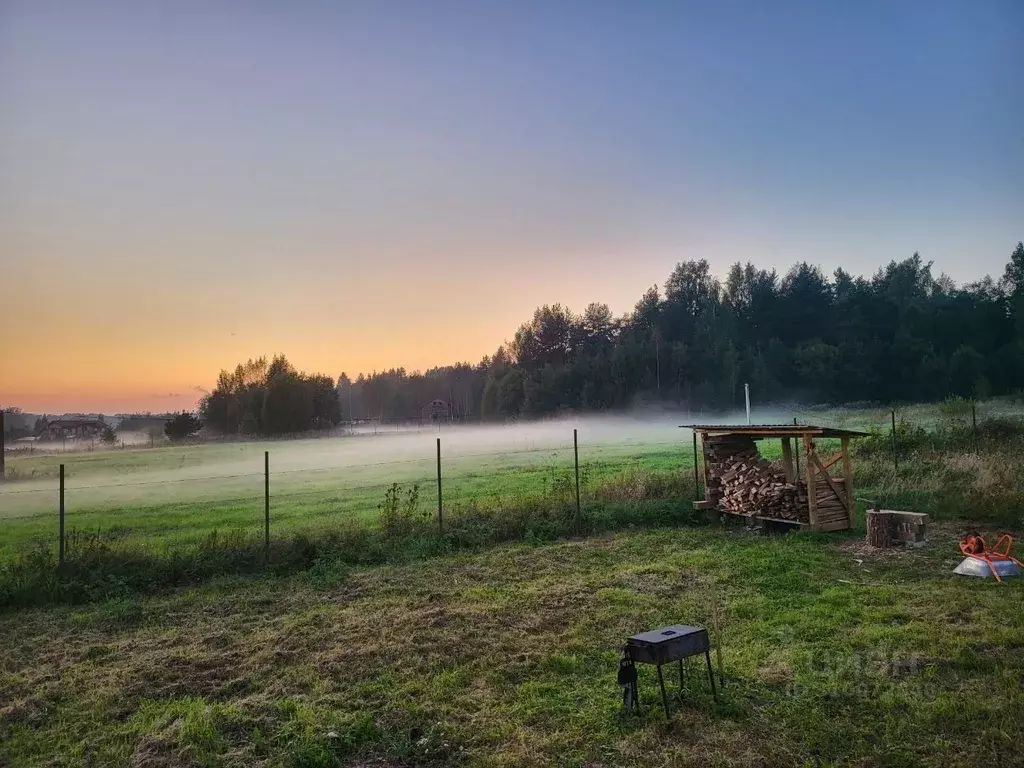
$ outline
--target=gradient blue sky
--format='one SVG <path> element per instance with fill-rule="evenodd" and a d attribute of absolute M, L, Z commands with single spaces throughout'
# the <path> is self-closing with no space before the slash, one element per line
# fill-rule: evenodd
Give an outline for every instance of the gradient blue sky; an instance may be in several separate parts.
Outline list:
<path fill-rule="evenodd" d="M 719 275 L 736 259 L 785 270 L 798 259 L 867 274 L 916 250 L 959 282 L 1001 273 L 1014 244 L 1024 236 L 1024 3 L 1018 2 L 325 2 L 64 2 L 0 0 L 0 251 L 6 310 L 17 330 L 0 341 L 0 401 L 38 410 L 152 408 L 189 406 L 220 369 L 250 356 L 286 352 L 299 367 L 338 375 L 399 365 L 421 368 L 491 353 L 539 303 L 604 301 L 622 313 L 681 259 L 708 258 Z"/>

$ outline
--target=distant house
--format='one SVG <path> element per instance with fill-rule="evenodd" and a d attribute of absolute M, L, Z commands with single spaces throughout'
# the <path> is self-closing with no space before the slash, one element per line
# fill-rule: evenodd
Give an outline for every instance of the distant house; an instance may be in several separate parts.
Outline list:
<path fill-rule="evenodd" d="M 99 437 L 107 426 L 106 422 L 100 418 L 65 416 L 47 422 L 40 436 L 40 440 L 91 439 Z"/>
<path fill-rule="evenodd" d="M 423 405 L 420 411 L 421 420 L 434 422 L 441 421 L 448 421 L 451 417 L 451 410 L 450 406 L 446 401 L 439 399 L 434 399 Z"/>

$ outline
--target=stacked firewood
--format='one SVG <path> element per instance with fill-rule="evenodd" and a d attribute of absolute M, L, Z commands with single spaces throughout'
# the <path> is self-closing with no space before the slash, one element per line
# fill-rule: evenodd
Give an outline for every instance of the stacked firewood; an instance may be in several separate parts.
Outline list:
<path fill-rule="evenodd" d="M 774 466 L 759 455 L 753 440 L 745 436 L 730 435 L 721 437 L 709 436 L 705 439 L 709 474 L 709 498 L 714 498 L 723 510 L 741 514 L 806 522 L 809 518 L 806 485 L 802 482 L 789 483 L 783 470 Z"/>

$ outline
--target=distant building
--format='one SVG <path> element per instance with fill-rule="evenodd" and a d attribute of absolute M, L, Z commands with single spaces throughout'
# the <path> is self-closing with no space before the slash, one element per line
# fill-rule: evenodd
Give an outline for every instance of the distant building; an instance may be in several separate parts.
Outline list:
<path fill-rule="evenodd" d="M 67 416 L 48 421 L 40 436 L 40 440 L 91 439 L 99 437 L 107 426 L 106 422 L 99 418 Z"/>
<path fill-rule="evenodd" d="M 421 420 L 434 422 L 441 421 L 447 421 L 451 419 L 451 407 L 446 401 L 439 399 L 434 399 L 423 405 L 420 412 Z"/>

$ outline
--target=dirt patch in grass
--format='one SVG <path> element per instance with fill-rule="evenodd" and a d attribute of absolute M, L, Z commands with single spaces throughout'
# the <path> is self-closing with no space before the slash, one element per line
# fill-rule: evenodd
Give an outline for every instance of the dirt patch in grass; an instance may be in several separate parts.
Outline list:
<path fill-rule="evenodd" d="M 886 548 L 878 548 L 869 544 L 863 536 L 851 536 L 836 543 L 833 547 L 835 551 L 867 561 L 909 561 L 917 562 L 925 560 L 934 561 L 936 557 L 946 555 L 959 557 L 959 549 L 957 545 L 967 530 L 978 530 L 977 527 L 957 523 L 929 521 L 927 528 L 927 540 L 922 546 L 911 546 L 899 544 Z"/>
<path fill-rule="evenodd" d="M 201 764 L 182 753 L 181 743 L 182 739 L 182 720 L 175 720 L 170 725 L 156 733 L 145 734 L 136 742 L 129 759 L 128 765 L 132 768 L 192 768 Z"/>
<path fill-rule="evenodd" d="M 156 657 L 144 656 L 125 670 L 124 694 L 131 700 L 154 698 L 201 697 L 208 700 L 217 701 L 243 696 L 251 689 L 251 681 L 242 675 L 243 657 L 239 649 L 233 652 L 191 657 L 174 654 Z"/>

